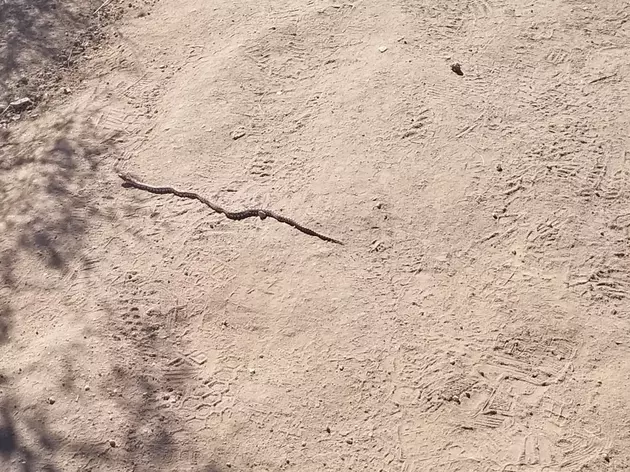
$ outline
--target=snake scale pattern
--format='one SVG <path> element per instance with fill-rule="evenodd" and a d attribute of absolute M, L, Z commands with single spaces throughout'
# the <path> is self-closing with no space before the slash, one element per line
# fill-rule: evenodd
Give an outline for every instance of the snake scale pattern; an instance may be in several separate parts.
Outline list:
<path fill-rule="evenodd" d="M 269 210 L 263 209 L 247 209 L 242 211 L 234 212 L 229 211 L 214 203 L 194 192 L 181 191 L 171 187 L 159 187 L 149 185 L 140 181 L 131 174 L 126 172 L 118 172 L 119 177 L 129 186 L 155 194 L 171 194 L 183 198 L 196 200 L 204 204 L 216 212 L 222 214 L 229 219 L 234 220 L 242 220 L 253 217 L 258 217 L 262 220 L 268 217 L 272 218 L 281 223 L 287 224 L 308 235 L 316 237 L 328 242 L 339 244 L 343 244 L 342 242 L 333 238 L 324 235 L 302 225 L 291 219 Z"/>

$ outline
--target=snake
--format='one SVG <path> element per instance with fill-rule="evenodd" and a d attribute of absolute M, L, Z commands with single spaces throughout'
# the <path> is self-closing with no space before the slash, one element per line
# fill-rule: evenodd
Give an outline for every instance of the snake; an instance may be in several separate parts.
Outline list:
<path fill-rule="evenodd" d="M 239 211 L 229 211 L 194 192 L 185 191 L 179 190 L 169 186 L 155 186 L 149 185 L 137 179 L 133 174 L 126 172 L 118 172 L 118 176 L 124 181 L 123 185 L 128 186 L 154 194 L 164 195 L 171 194 L 181 198 L 196 200 L 202 203 L 215 212 L 223 215 L 229 219 L 238 221 L 254 217 L 259 217 L 262 221 L 268 217 L 292 227 L 305 234 L 316 237 L 322 240 L 333 243 L 343 245 L 341 241 L 322 234 L 298 223 L 294 220 L 267 209 L 256 208 Z"/>

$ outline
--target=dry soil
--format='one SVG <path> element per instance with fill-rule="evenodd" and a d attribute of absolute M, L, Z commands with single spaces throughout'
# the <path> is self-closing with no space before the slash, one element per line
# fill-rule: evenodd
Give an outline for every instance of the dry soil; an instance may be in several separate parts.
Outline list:
<path fill-rule="evenodd" d="M 0 137 L 0 455 L 3 471 L 227 471 L 549 472 L 630 470 L 630 3 L 618 0 L 274 0 L 162 0 L 154 5 L 130 5 L 115 0 L 95 15 L 98 1 L 80 16 L 83 31 L 95 31 L 86 41 L 48 64 L 62 70 L 54 99 L 29 111 L 7 110 Z M 197 192 L 232 210 L 266 206 L 346 244 L 329 244 L 270 219 L 228 220 L 196 202 L 124 187 L 115 170 L 132 172 L 148 183 Z M 39 48 L 20 56 L 8 39 L 4 41 L 3 95 L 16 99 Z M 107 24 L 92 23 L 114 7 L 125 11 Z M 459 62 L 463 76 L 451 70 Z"/>

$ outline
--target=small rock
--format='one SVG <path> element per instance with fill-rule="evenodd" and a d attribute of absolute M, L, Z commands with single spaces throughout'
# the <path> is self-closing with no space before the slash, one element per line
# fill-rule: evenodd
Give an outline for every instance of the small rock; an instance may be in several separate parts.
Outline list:
<path fill-rule="evenodd" d="M 34 103 L 32 101 L 31 99 L 27 97 L 23 97 L 12 102 L 10 102 L 10 106 L 16 111 L 20 111 L 25 109 Z"/>
<path fill-rule="evenodd" d="M 241 130 L 236 130 L 231 133 L 231 137 L 233 140 L 237 140 L 245 136 L 245 131 Z"/>
<path fill-rule="evenodd" d="M 326 431 L 329 435 L 331 433 L 331 429 L 330 427 L 326 427 Z"/>
<path fill-rule="evenodd" d="M 451 70 L 458 75 L 463 76 L 464 74 L 459 63 L 455 63 L 451 65 Z"/>
<path fill-rule="evenodd" d="M 382 46 L 378 48 L 379 52 L 382 53 L 386 52 L 388 49 L 387 47 L 383 46 Z"/>
<path fill-rule="evenodd" d="M 53 405 L 54 404 L 56 400 L 52 397 L 49 397 L 47 400 L 49 404 Z"/>
<path fill-rule="evenodd" d="M 63 87 L 63 91 L 65 94 L 69 94 L 71 93 L 71 89 L 67 87 L 65 87 L 64 89 Z"/>
<path fill-rule="evenodd" d="M 116 446 L 116 442 L 113 440 L 109 440 L 108 442 L 110 447 L 115 448 Z"/>
<path fill-rule="evenodd" d="M 351 445 L 353 444 L 353 440 L 352 438 L 348 438 L 347 440 L 346 438 L 346 443 Z"/>
<path fill-rule="evenodd" d="M 89 385 L 86 385 L 84 388 L 85 391 L 89 391 L 90 389 Z"/>
<path fill-rule="evenodd" d="M 496 165 L 496 169 L 498 172 L 502 172 L 503 170 L 502 166 L 500 163 Z"/>
<path fill-rule="evenodd" d="M 249 369 L 249 373 L 252 375 L 256 373 L 255 369 Z"/>

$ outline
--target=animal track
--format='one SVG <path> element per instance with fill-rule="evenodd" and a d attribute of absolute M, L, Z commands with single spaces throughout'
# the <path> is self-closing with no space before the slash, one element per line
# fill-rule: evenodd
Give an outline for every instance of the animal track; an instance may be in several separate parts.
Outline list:
<path fill-rule="evenodd" d="M 490 0 L 470 0 L 468 4 L 468 9 L 471 14 L 476 18 L 481 18 L 489 16 L 492 14 L 494 7 Z"/>
<path fill-rule="evenodd" d="M 592 285 L 593 289 L 608 298 L 615 299 L 624 299 L 630 296 L 630 273 L 626 270 L 610 268 L 605 268 L 597 271 L 589 277 L 588 282 Z"/>
<path fill-rule="evenodd" d="M 264 180 L 273 175 L 274 169 L 275 160 L 270 153 L 266 152 L 258 152 L 254 157 L 250 165 L 250 172 L 251 174 Z"/>
<path fill-rule="evenodd" d="M 99 120 L 97 120 L 96 125 L 106 130 L 111 131 L 126 131 L 130 125 L 132 121 L 129 116 L 126 112 L 119 109 L 110 109 L 105 112 Z"/>
<path fill-rule="evenodd" d="M 573 434 L 575 435 L 562 437 L 556 444 L 563 452 L 563 456 L 560 468 L 570 468 L 574 470 L 581 468 L 592 461 L 603 456 L 606 450 L 610 447 L 607 441 L 601 439 L 593 435 L 587 434 Z"/>
<path fill-rule="evenodd" d="M 574 342 L 558 337 L 532 334 L 526 331 L 522 334 L 512 336 L 506 333 L 501 333 L 496 340 L 492 353 L 488 357 L 489 362 L 500 367 L 508 375 L 515 376 L 536 385 L 547 385 L 562 380 L 570 361 L 574 357 L 576 350 Z"/>
<path fill-rule="evenodd" d="M 560 427 L 566 427 L 570 422 L 572 415 L 570 410 L 571 404 L 561 402 L 545 396 L 542 403 L 542 409 L 546 417 L 554 424 Z"/>
<path fill-rule="evenodd" d="M 307 43 L 304 35 L 298 34 L 293 26 L 280 27 L 245 46 L 243 52 L 250 60 L 254 62 L 260 71 L 267 76 L 276 79 L 303 79 L 313 74 L 306 74 L 314 67 L 310 51 L 313 45 Z"/>
<path fill-rule="evenodd" d="M 569 54 L 567 51 L 560 49 L 554 49 L 547 54 L 546 59 L 549 62 L 555 65 L 561 64 L 567 61 Z"/>
<path fill-rule="evenodd" d="M 415 137 L 425 137 L 430 124 L 431 124 L 431 109 L 422 107 L 415 109 L 409 108 L 405 103 L 397 107 L 392 114 L 392 119 L 399 122 L 398 130 L 402 138 Z"/>

